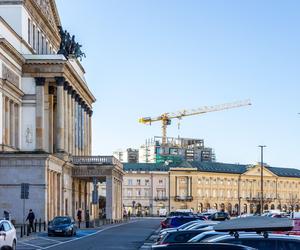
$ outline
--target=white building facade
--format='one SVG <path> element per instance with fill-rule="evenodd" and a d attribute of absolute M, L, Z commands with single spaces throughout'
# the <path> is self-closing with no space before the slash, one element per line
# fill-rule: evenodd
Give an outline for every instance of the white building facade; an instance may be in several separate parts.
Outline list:
<path fill-rule="evenodd" d="M 91 118 L 93 113 L 92 105 L 96 100 L 89 89 L 84 77 L 85 71 L 76 57 L 57 54 L 63 48 L 60 19 L 54 0 L 0 0 L 0 169 L 0 214 L 4 210 L 9 211 L 13 219 L 21 223 L 24 219 L 24 210 L 33 209 L 37 218 L 47 221 L 58 215 L 71 215 L 75 217 L 78 208 L 89 213 L 93 208 L 91 204 L 91 178 L 98 177 L 84 173 L 80 168 L 80 164 L 88 165 L 92 162 L 101 164 L 106 163 L 118 165 L 119 175 L 111 179 L 111 173 L 96 170 L 99 175 L 109 175 L 111 187 L 107 189 L 110 194 L 110 209 L 115 205 L 123 202 L 111 199 L 113 190 L 122 190 L 122 166 L 111 158 L 90 158 L 91 152 L 92 125 Z M 29 185 L 29 197 L 24 202 L 20 199 L 21 187 L 24 183 Z M 73 164 L 75 157 L 78 164 Z M 118 218 L 123 215 L 115 214 Z"/>

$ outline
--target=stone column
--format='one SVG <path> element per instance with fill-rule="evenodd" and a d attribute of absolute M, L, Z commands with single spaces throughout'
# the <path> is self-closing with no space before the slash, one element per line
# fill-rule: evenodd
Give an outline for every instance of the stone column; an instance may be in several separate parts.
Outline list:
<path fill-rule="evenodd" d="M 88 154 L 88 122 L 87 109 L 87 105 L 85 105 L 84 110 L 84 155 L 87 156 Z"/>
<path fill-rule="evenodd" d="M 109 219 L 116 219 L 114 218 L 113 217 L 113 212 L 115 208 L 114 199 L 115 194 L 114 185 L 114 177 L 112 176 L 106 176 L 106 218 Z"/>
<path fill-rule="evenodd" d="M 4 139 L 5 143 L 4 144 L 8 146 L 10 145 L 10 111 L 9 98 L 7 97 L 5 97 L 5 141 Z"/>
<path fill-rule="evenodd" d="M 79 146 L 79 155 L 82 155 L 82 128 L 83 130 L 82 123 L 82 98 L 80 98 L 79 101 L 78 111 L 79 113 L 79 117 L 78 121 L 79 127 L 78 133 L 79 141 L 78 148 Z"/>
<path fill-rule="evenodd" d="M 57 101 L 56 124 L 56 152 L 64 152 L 65 149 L 64 144 L 64 88 L 63 90 L 64 86 L 65 78 L 63 77 L 56 77 L 57 91 Z"/>
<path fill-rule="evenodd" d="M 68 94 L 67 100 L 68 98 L 68 145 L 69 153 L 72 154 L 73 154 L 73 150 L 72 133 L 72 128 L 73 124 L 72 119 L 72 111 L 73 113 L 72 106 L 72 95 L 71 97 L 72 92 L 72 88 L 70 85 L 67 92 Z"/>
<path fill-rule="evenodd" d="M 5 139 L 5 117 L 6 109 L 5 102 L 6 104 L 5 100 L 6 98 L 2 93 L 2 110 L 1 108 L 2 112 L 2 136 L 1 134 L 2 138 L 2 143 L 0 143 L 4 145 L 6 144 Z"/>
<path fill-rule="evenodd" d="M 19 136 L 20 138 L 20 132 L 19 117 L 20 116 L 19 113 L 20 113 L 19 110 L 19 105 L 17 104 L 16 103 L 14 107 L 15 109 L 15 148 L 19 149 L 20 145 L 19 144 L 20 140 Z"/>
<path fill-rule="evenodd" d="M 68 131 L 69 133 L 68 126 L 69 121 L 68 116 L 68 111 L 69 113 L 68 106 L 68 93 L 67 95 L 68 88 L 68 84 L 66 81 L 64 84 L 64 95 L 63 93 L 64 99 L 64 132 L 63 136 L 64 140 L 64 146 L 65 152 L 69 153 L 70 151 L 68 145 Z"/>
<path fill-rule="evenodd" d="M 94 111 L 90 110 L 88 120 L 89 118 L 89 136 L 88 140 L 89 146 L 89 155 L 93 154 L 92 153 L 92 122 L 91 120 L 93 112 Z"/>
<path fill-rule="evenodd" d="M 79 154 L 79 138 L 78 134 L 79 128 L 79 105 L 78 103 L 79 99 L 79 95 L 77 94 L 75 98 L 75 120 L 74 118 L 75 124 L 75 155 L 78 156 Z"/>
<path fill-rule="evenodd" d="M 44 127 L 44 115 L 45 95 L 44 91 L 45 79 L 44 77 L 37 77 L 36 79 L 35 77 L 36 85 L 36 148 L 39 152 L 44 150 L 44 132 L 45 134 Z"/>
<path fill-rule="evenodd" d="M 74 90 L 73 90 L 71 95 L 72 99 L 72 149 L 73 155 L 76 155 L 76 150 L 75 143 L 76 145 L 75 132 L 75 120 L 76 104 L 75 99 L 76 95 L 76 91 Z"/>
<path fill-rule="evenodd" d="M 49 88 L 48 98 L 49 108 L 49 130 L 48 135 L 49 147 L 49 153 L 53 153 L 54 151 L 54 146 L 53 148 L 54 142 L 54 106 L 54 88 L 55 87 L 51 86 Z"/>
<path fill-rule="evenodd" d="M 14 102 L 12 101 L 11 100 L 9 104 L 10 106 L 10 144 L 14 149 L 15 147 L 15 133 L 16 135 L 15 126 L 15 111 Z"/>

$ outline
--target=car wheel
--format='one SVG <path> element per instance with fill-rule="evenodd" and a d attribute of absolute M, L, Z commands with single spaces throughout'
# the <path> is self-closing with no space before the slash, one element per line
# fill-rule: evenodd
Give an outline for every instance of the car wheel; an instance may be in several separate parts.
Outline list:
<path fill-rule="evenodd" d="M 12 250 L 16 250 L 16 240 L 14 240 L 12 246 Z"/>

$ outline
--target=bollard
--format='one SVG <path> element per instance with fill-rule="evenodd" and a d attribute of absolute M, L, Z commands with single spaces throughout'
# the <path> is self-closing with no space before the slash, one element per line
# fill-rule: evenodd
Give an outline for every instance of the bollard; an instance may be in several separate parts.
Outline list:
<path fill-rule="evenodd" d="M 43 225 L 44 223 L 44 231 L 46 231 L 46 222 L 44 221 Z"/>
<path fill-rule="evenodd" d="M 31 225 L 27 224 L 27 236 L 29 236 L 30 232 L 30 226 Z"/>
<path fill-rule="evenodd" d="M 25 224 L 22 224 L 23 230 L 23 236 L 27 235 L 26 234 L 26 228 Z"/>
<path fill-rule="evenodd" d="M 39 232 L 41 232 L 41 217 L 39 220 Z"/>
<path fill-rule="evenodd" d="M 21 232 L 20 236 L 22 239 L 23 235 L 23 226 L 21 224 Z"/>

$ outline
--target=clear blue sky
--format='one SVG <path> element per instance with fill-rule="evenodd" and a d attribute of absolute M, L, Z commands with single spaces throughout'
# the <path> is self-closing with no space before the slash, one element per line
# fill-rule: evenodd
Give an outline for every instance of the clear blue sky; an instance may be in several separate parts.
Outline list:
<path fill-rule="evenodd" d="M 183 119 L 179 132 L 175 121 L 168 131 L 169 136 L 204 138 L 206 145 L 215 149 L 217 160 L 223 162 L 238 163 L 254 163 L 261 158 L 257 145 L 264 144 L 268 146 L 265 150 L 265 161 L 272 166 L 293 167 L 300 168 L 300 156 L 299 152 L 300 138 L 300 97 L 300 70 L 299 66 L 300 54 L 300 1 L 273 1 L 207 0 L 88 0 L 82 1 L 56 0 L 63 26 L 77 37 L 87 55 L 82 63 L 87 71 L 86 77 L 90 88 L 98 100 L 94 106 L 93 127 L 93 154 L 111 154 L 114 149 L 140 146 L 148 138 L 161 134 L 160 123 L 154 124 L 150 127 L 138 123 L 138 117 L 157 115 L 166 112 L 217 104 L 250 98 L 253 106 L 196 116 Z"/>

